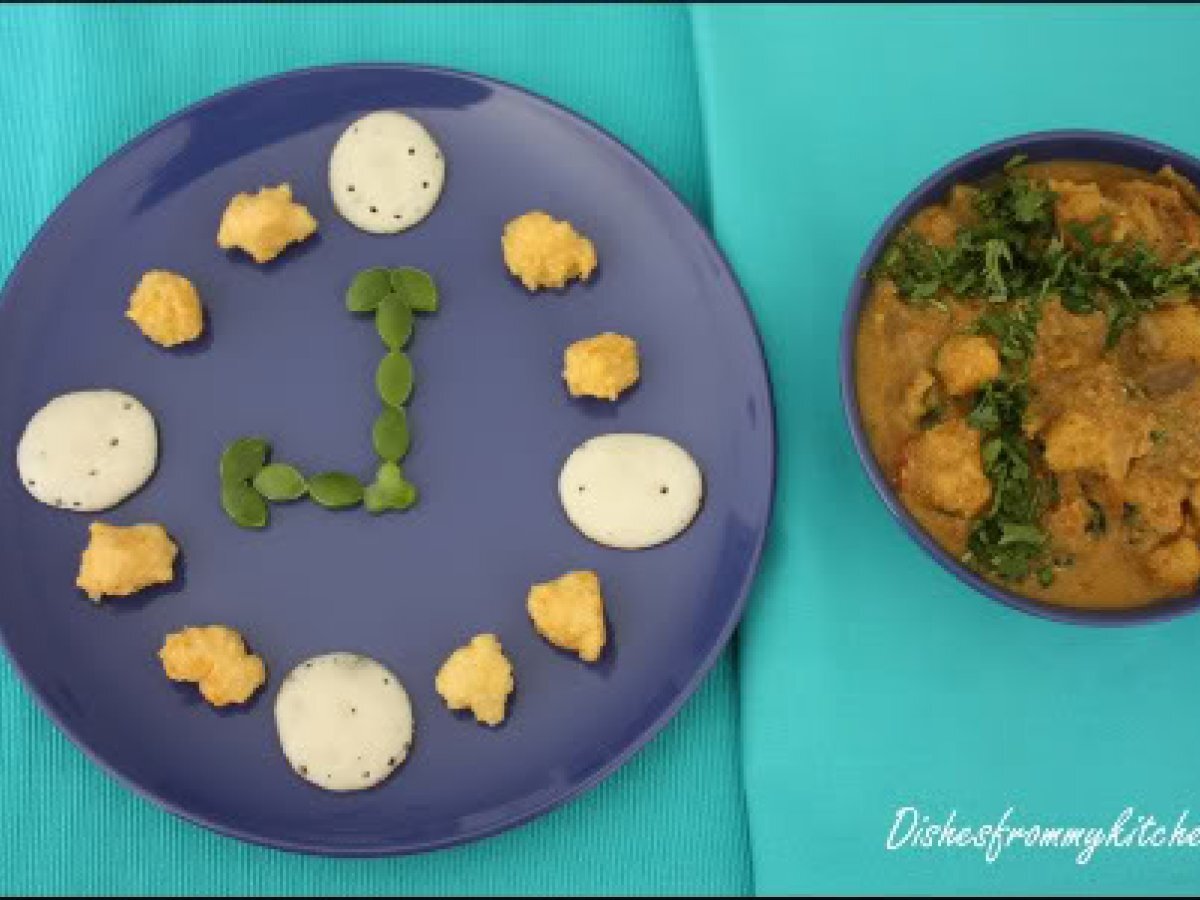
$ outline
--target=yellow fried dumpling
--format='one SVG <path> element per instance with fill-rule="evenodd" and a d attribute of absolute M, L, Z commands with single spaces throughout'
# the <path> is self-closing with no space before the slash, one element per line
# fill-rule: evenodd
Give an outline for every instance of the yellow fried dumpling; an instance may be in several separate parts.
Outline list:
<path fill-rule="evenodd" d="M 204 699 L 216 707 L 245 702 L 266 682 L 265 664 L 261 658 L 248 652 L 242 636 L 235 630 L 222 624 L 198 627 L 190 627 L 168 635 L 158 655 L 168 678 L 175 681 L 196 682 Z"/>
<path fill-rule="evenodd" d="M 137 325 L 146 337 L 163 347 L 171 347 L 197 339 L 204 330 L 204 313 L 198 293 L 192 283 L 184 276 L 165 270 L 152 270 L 145 273 L 130 297 L 127 317 Z"/>
<path fill-rule="evenodd" d="M 627 336 L 609 332 L 574 342 L 565 350 L 563 376 L 570 394 L 575 397 L 588 396 L 615 401 L 621 393 L 636 383 L 640 376 L 637 342 Z"/>
<path fill-rule="evenodd" d="M 160 524 L 145 524 L 123 527 L 94 521 L 89 528 L 90 541 L 83 553 L 76 584 L 92 600 L 98 602 L 105 596 L 127 596 L 154 585 L 169 583 L 174 579 L 174 564 L 179 549 Z"/>
<path fill-rule="evenodd" d="M 507 698 L 514 688 L 513 667 L 504 654 L 499 640 L 492 634 L 476 635 L 467 645 L 455 650 L 444 663 L 436 676 L 435 687 L 451 710 L 469 709 L 480 723 L 496 726 L 505 719 Z"/>
<path fill-rule="evenodd" d="M 535 584 L 528 593 L 527 610 L 538 633 L 556 647 L 575 652 L 585 662 L 596 662 L 606 644 L 606 631 L 604 602 L 597 573 L 590 571 L 574 571 L 547 583 Z"/>
<path fill-rule="evenodd" d="M 248 254 L 258 263 L 265 263 L 277 257 L 288 245 L 305 240 L 317 231 L 317 222 L 306 207 L 293 201 L 291 186 L 285 183 L 273 188 L 264 187 L 255 194 L 239 193 L 229 203 L 222 217 L 217 238 L 218 245 L 223 249 L 239 248 Z"/>
<path fill-rule="evenodd" d="M 597 258 L 594 246 L 588 238 L 578 233 L 570 222 L 556 220 L 543 211 L 531 211 L 511 220 L 505 227 L 502 237 L 502 251 L 507 268 L 531 292 L 544 288 L 563 288 L 571 278 L 587 280 L 596 267 Z"/>

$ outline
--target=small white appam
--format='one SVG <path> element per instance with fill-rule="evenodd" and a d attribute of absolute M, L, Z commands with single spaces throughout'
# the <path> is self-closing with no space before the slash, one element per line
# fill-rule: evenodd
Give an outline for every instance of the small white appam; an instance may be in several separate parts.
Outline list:
<path fill-rule="evenodd" d="M 568 519 L 585 537 L 605 546 L 628 550 L 649 548 L 673 539 L 690 525 L 701 507 L 704 487 L 700 468 L 688 452 L 674 442 L 659 436 L 630 433 L 615 433 L 595 437 L 581 444 L 565 461 L 559 477 L 560 499 Z"/>
<path fill-rule="evenodd" d="M 296 666 L 282 682 L 275 701 L 275 717 L 281 748 L 294 772 L 318 787 L 337 793 L 371 788 L 385 780 L 406 758 L 413 739 L 414 725 L 411 703 L 405 689 L 393 673 L 376 660 L 355 653 L 337 652 L 312 658 Z"/>
<path fill-rule="evenodd" d="M 138 399 L 116 390 L 89 390 L 64 394 L 49 402 L 31 418 L 17 446 L 16 459 L 20 480 L 33 497 L 44 504 L 76 512 L 96 512 L 112 508 L 139 490 L 149 479 L 157 466 L 158 440 L 154 417 Z"/>
<path fill-rule="evenodd" d="M 424 127 L 414 119 L 398 111 L 386 110 L 371 113 L 352 123 L 340 137 L 332 150 L 329 166 L 329 184 L 335 207 L 344 218 L 357 228 L 373 234 L 395 233 L 411 228 L 426 218 L 438 202 L 445 180 L 445 161 L 439 147 Z"/>

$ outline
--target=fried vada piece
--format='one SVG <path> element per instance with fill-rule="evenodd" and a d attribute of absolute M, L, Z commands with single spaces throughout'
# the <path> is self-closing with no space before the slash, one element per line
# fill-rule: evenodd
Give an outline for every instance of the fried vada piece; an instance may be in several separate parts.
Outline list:
<path fill-rule="evenodd" d="M 285 183 L 273 188 L 263 187 L 255 194 L 239 193 L 231 200 L 223 214 L 216 241 L 222 249 L 239 248 L 248 254 L 259 264 L 265 263 L 275 258 L 290 244 L 304 241 L 316 232 L 318 223 L 305 206 L 293 201 L 291 186 Z"/>
<path fill-rule="evenodd" d="M 479 634 L 466 645 L 457 649 L 450 655 L 437 673 L 435 686 L 450 710 L 469 709 L 478 722 L 494 727 L 502 723 L 506 715 L 506 702 L 514 687 L 513 669 L 495 634 Z"/>
<path fill-rule="evenodd" d="M 1200 578 L 1200 550 L 1195 541 L 1190 538 L 1181 536 L 1160 544 L 1149 552 L 1145 558 L 1146 567 L 1151 576 L 1164 587 L 1180 592 L 1191 590 Z"/>
<path fill-rule="evenodd" d="M 624 335 L 608 332 L 574 342 L 565 350 L 563 376 L 572 397 L 588 396 L 615 402 L 621 393 L 635 384 L 640 376 L 638 349 L 636 341 Z"/>
<path fill-rule="evenodd" d="M 587 280 L 598 263 L 594 246 L 590 240 L 577 232 L 570 222 L 556 220 L 543 211 L 530 211 L 512 220 L 505 226 L 502 237 L 502 251 L 507 268 L 531 293 L 543 288 L 561 289 L 572 279 Z"/>
<path fill-rule="evenodd" d="M 984 508 L 991 498 L 992 486 L 982 468 L 980 432 L 961 419 L 954 419 L 935 426 L 921 433 L 909 446 L 901 472 L 901 484 L 904 490 L 933 508 L 945 513 L 962 517 L 974 516 Z"/>
<path fill-rule="evenodd" d="M 1139 178 L 1120 182 L 1114 186 L 1113 193 L 1126 215 L 1129 226 L 1130 237 L 1143 242 L 1165 260 L 1175 261 L 1195 251 L 1200 245 L 1200 216 L 1176 186 L 1159 184 Z"/>
<path fill-rule="evenodd" d="M 147 338 L 165 348 L 173 347 L 200 338 L 204 328 L 204 314 L 199 295 L 194 286 L 186 277 L 166 270 L 151 270 L 144 274 L 130 297 L 126 317 L 135 323 Z"/>
<path fill-rule="evenodd" d="M 1116 480 L 1123 479 L 1128 467 L 1128 459 L 1115 452 L 1113 434 L 1094 418 L 1078 411 L 1069 411 L 1054 421 L 1046 432 L 1045 460 L 1050 469 L 1057 473 L 1073 471 L 1088 471 L 1106 475 Z"/>
<path fill-rule="evenodd" d="M 145 524 L 123 527 L 94 521 L 89 527 L 90 541 L 83 553 L 76 584 L 93 601 L 98 603 L 105 596 L 128 596 L 154 585 L 169 583 L 174 580 L 174 565 L 179 549 L 160 524 Z"/>
<path fill-rule="evenodd" d="M 918 425 L 924 416 L 933 409 L 935 404 L 935 391 L 936 381 L 931 371 L 922 369 L 909 383 L 903 393 L 899 411 L 904 422 L 908 425 Z"/>
<path fill-rule="evenodd" d="M 1096 182 L 1080 182 L 1067 179 L 1049 179 L 1048 186 L 1055 196 L 1055 215 L 1061 233 L 1072 246 L 1078 241 L 1071 228 L 1082 226 L 1093 239 L 1107 242 L 1123 240 L 1128 233 L 1129 227 L 1124 210 L 1104 194 Z"/>
<path fill-rule="evenodd" d="M 266 681 L 266 669 L 262 658 L 248 652 L 242 636 L 235 630 L 222 624 L 188 628 L 168 635 L 158 655 L 168 678 L 175 681 L 196 682 L 204 699 L 215 707 L 246 702 Z"/>
<path fill-rule="evenodd" d="M 915 232 L 935 246 L 944 247 L 951 247 L 955 244 L 959 223 L 951 212 L 945 207 L 935 205 L 922 210 L 915 215 L 910 226 Z"/>
<path fill-rule="evenodd" d="M 1161 307 L 1144 315 L 1136 325 L 1136 344 L 1139 352 L 1149 359 L 1162 362 L 1191 361 L 1200 363 L 1200 310 L 1190 302 Z"/>
<path fill-rule="evenodd" d="M 949 396 L 961 396 L 971 393 L 1000 375 L 1001 367 L 999 354 L 989 339 L 979 335 L 961 334 L 949 337 L 938 350 L 935 367 Z"/>
<path fill-rule="evenodd" d="M 1128 476 L 1119 486 L 1125 504 L 1136 508 L 1140 525 L 1161 536 L 1173 535 L 1181 530 L 1184 524 L 1184 505 L 1190 489 L 1184 479 L 1159 472 L 1148 471 L 1135 462 Z"/>
<path fill-rule="evenodd" d="M 586 662 L 594 662 L 599 659 L 606 642 L 605 608 L 598 575 L 592 571 L 573 571 L 549 582 L 533 585 L 528 593 L 527 609 L 537 632 L 550 643 L 562 649 L 575 652 Z"/>

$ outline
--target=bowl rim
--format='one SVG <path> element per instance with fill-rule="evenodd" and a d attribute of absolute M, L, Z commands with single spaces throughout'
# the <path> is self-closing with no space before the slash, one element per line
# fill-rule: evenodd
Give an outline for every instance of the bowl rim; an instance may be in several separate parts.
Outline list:
<path fill-rule="evenodd" d="M 1028 154 L 1033 161 L 1055 158 L 1120 163 L 1130 157 L 1156 158 L 1194 179 L 1200 178 L 1200 159 L 1161 143 L 1119 132 L 1088 129 L 1060 129 L 1030 132 L 994 141 L 942 164 L 902 198 L 876 230 L 860 260 L 848 290 L 840 334 L 839 378 L 842 406 L 857 456 L 878 496 L 908 536 L 948 572 L 983 596 L 1019 611 L 1056 622 L 1094 626 L 1123 626 L 1162 622 L 1200 609 L 1200 592 L 1135 607 L 1112 609 L 1085 609 L 1028 598 L 984 579 L 940 546 L 906 509 L 884 474 L 866 436 L 856 389 L 856 336 L 861 315 L 870 295 L 870 272 L 891 239 L 917 211 L 945 195 L 953 184 L 974 181 L 980 176 L 967 172 L 999 171 L 1007 160 L 1016 154 Z M 1075 147 L 1074 153 L 1056 152 L 1062 146 Z"/>

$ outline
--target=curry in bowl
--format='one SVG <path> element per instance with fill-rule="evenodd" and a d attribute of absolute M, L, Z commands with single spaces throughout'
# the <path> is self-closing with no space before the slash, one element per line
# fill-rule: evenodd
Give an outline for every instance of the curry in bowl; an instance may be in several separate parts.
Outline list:
<path fill-rule="evenodd" d="M 901 503 L 940 546 L 991 582 L 1035 600 L 1079 608 L 1123 609 L 1193 593 L 1200 576 L 1200 193 L 1171 167 L 1146 172 L 1106 163 L 1066 161 L 1028 163 L 1019 157 L 979 184 L 957 184 L 942 202 L 923 209 L 902 227 L 878 260 L 856 335 L 855 372 L 858 406 L 868 445 Z"/>

